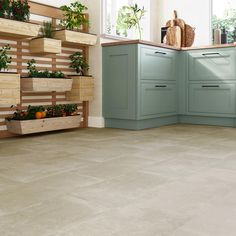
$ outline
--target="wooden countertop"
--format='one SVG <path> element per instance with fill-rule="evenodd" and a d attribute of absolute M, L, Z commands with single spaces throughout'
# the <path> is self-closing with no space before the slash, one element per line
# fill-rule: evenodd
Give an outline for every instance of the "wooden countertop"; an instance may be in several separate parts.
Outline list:
<path fill-rule="evenodd" d="M 180 48 L 171 46 L 164 44 L 160 44 L 148 41 L 138 40 L 128 40 L 126 41 L 120 41 L 107 43 L 103 43 L 102 46 L 105 47 L 121 45 L 137 44 L 141 44 L 158 47 L 170 49 L 180 51 L 194 50 L 205 49 L 223 48 L 230 47 L 236 47 L 236 43 L 227 44 L 215 45 L 198 46 L 194 47 L 184 47 Z"/>

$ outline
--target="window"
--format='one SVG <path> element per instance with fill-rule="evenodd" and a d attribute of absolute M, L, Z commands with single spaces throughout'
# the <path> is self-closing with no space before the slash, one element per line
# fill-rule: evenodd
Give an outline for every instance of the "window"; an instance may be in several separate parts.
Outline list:
<path fill-rule="evenodd" d="M 119 20 L 119 14 L 123 6 L 125 6 L 137 4 L 139 8 L 140 8 L 144 7 L 145 13 L 140 23 L 142 31 L 141 33 L 142 35 L 142 39 L 146 40 L 150 40 L 150 0 L 103 0 L 104 7 L 103 22 L 103 33 L 107 35 L 122 37 L 131 39 L 135 39 L 139 38 L 139 34 L 137 29 L 133 28 L 127 30 L 122 30 L 122 27 Z"/>
<path fill-rule="evenodd" d="M 222 31 L 224 27 L 225 28 L 227 32 L 227 38 L 229 43 L 236 41 L 236 0 L 212 0 L 212 28 L 215 29 L 220 28 Z"/>

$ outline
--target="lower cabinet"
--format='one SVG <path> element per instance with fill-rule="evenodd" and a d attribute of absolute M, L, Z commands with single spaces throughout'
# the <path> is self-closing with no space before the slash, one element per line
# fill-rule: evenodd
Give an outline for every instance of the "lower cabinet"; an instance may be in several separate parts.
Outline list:
<path fill-rule="evenodd" d="M 214 115 L 235 114 L 236 110 L 235 109 L 236 102 L 235 98 L 235 84 L 189 84 L 188 101 L 188 113 L 197 113 L 200 115 L 204 114 L 207 115 Z"/>
<path fill-rule="evenodd" d="M 149 117 L 161 115 L 163 116 L 168 115 L 175 113 L 176 115 L 177 111 L 177 91 L 176 84 L 161 84 L 157 81 L 154 83 L 142 83 L 141 86 L 141 93 L 140 112 L 140 116 L 143 117 L 147 116 Z"/>

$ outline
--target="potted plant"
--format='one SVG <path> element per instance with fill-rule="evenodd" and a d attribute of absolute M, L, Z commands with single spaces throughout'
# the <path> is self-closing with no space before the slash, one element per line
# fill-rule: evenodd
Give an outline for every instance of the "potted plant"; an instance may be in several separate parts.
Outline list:
<path fill-rule="evenodd" d="M 53 39 L 53 29 L 52 22 L 48 21 L 44 21 L 46 22 L 43 22 L 42 35 L 41 37 L 38 37 L 31 40 L 29 45 L 31 54 L 32 53 L 39 54 L 60 54 L 61 52 L 61 40 Z"/>
<path fill-rule="evenodd" d="M 0 0 L 0 35 L 6 36 L 10 36 L 18 38 L 29 38 L 38 36 L 39 31 L 40 29 L 40 25 L 27 22 L 29 20 L 30 10 L 29 12 L 30 7 L 27 0 L 21 1 L 23 0 Z"/>
<path fill-rule="evenodd" d="M 15 105 L 20 103 L 20 75 L 16 73 L 11 73 L 5 71 L 8 70 L 12 58 L 6 53 L 12 48 L 8 45 L 4 45 L 0 50 L 0 106 L 8 106 Z"/>
<path fill-rule="evenodd" d="M 26 64 L 28 64 L 27 68 L 29 72 L 28 73 L 28 77 L 26 78 L 21 78 L 21 89 L 22 91 L 45 92 L 54 91 L 61 92 L 70 91 L 72 87 L 72 79 L 68 78 L 67 79 L 63 73 L 59 71 L 55 71 L 51 72 L 47 70 L 41 71 L 37 70 L 36 65 L 36 61 L 33 59 Z"/>
<path fill-rule="evenodd" d="M 42 106 L 28 106 L 27 110 L 21 110 L 17 109 L 13 116 L 6 118 L 6 123 L 8 131 L 12 133 L 21 135 L 35 133 L 51 131 L 67 129 L 76 128 L 80 126 L 81 119 L 81 115 L 78 114 L 78 104 L 66 104 L 64 105 L 59 105 L 49 106 L 46 108 Z"/>
<path fill-rule="evenodd" d="M 77 74 L 78 75 L 73 75 L 69 77 L 73 79 L 72 87 L 71 91 L 67 92 L 66 95 L 67 99 L 71 101 L 89 101 L 93 100 L 94 96 L 94 78 L 91 76 L 85 76 L 86 73 L 89 68 L 89 66 L 86 61 L 82 53 L 80 52 L 76 52 L 70 56 L 71 64 L 70 63 L 70 68 L 74 68 Z"/>
<path fill-rule="evenodd" d="M 81 27 L 85 26 L 89 26 L 89 22 L 84 12 L 88 8 L 82 4 L 78 2 L 73 2 L 68 6 L 64 5 L 59 8 L 64 12 L 64 17 L 61 21 L 60 24 L 62 28 L 61 30 L 58 30 L 54 32 L 54 38 L 59 39 L 63 42 L 74 44 L 93 45 L 95 45 L 97 40 L 97 36 L 92 34 L 84 33 L 82 32 L 83 28 Z"/>

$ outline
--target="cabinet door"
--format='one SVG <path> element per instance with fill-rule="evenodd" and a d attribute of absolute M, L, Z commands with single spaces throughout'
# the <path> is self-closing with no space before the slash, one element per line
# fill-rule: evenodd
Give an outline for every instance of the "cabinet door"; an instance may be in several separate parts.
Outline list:
<path fill-rule="evenodd" d="M 140 71 L 141 79 L 148 80 L 176 80 L 176 56 L 175 52 L 171 52 L 165 49 L 150 47 L 141 46 L 140 53 L 140 58 L 141 56 L 140 63 Z"/>
<path fill-rule="evenodd" d="M 210 80 L 236 80 L 236 59 L 235 50 L 234 48 L 232 49 L 217 50 L 211 51 L 213 50 L 191 52 L 188 54 L 189 72 L 189 80 L 209 81 Z"/>
<path fill-rule="evenodd" d="M 189 87 L 189 112 L 191 113 L 195 113 L 218 114 L 234 114 L 235 112 L 235 85 L 233 84 L 216 84 L 212 85 L 200 84 L 190 84 Z"/>
<path fill-rule="evenodd" d="M 148 83 L 143 83 L 141 86 L 141 102 L 140 113 L 141 117 L 145 116 L 152 117 L 157 117 L 161 115 L 177 113 L 177 97 L 176 84 L 170 84 Z"/>

